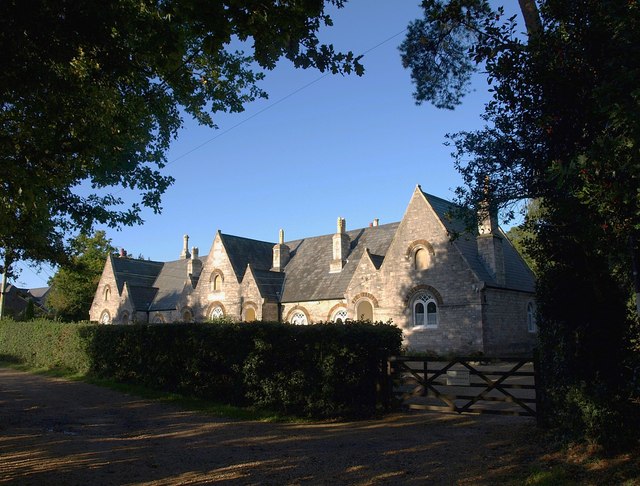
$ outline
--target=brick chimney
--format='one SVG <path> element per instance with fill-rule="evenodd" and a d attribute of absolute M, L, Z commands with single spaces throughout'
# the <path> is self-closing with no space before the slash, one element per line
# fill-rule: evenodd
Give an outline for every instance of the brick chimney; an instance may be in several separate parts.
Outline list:
<path fill-rule="evenodd" d="M 290 259 L 290 249 L 284 242 L 284 230 L 280 228 L 279 233 L 279 240 L 278 244 L 274 245 L 273 250 L 273 264 L 271 269 L 272 271 L 283 272 L 285 267 Z"/>
<path fill-rule="evenodd" d="M 346 219 L 339 217 L 337 221 L 337 231 L 332 240 L 333 255 L 333 259 L 330 265 L 330 273 L 337 273 L 341 271 L 345 264 L 350 250 L 350 244 L 351 242 L 349 237 L 346 233 Z"/>

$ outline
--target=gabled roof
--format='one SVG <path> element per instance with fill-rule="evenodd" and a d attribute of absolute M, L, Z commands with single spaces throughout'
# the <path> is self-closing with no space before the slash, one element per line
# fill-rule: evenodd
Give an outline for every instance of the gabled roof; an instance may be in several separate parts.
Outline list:
<path fill-rule="evenodd" d="M 182 259 L 165 263 L 155 281 L 153 285 L 158 291 L 150 305 L 148 310 L 170 310 L 175 309 L 179 298 L 183 290 L 188 278 L 188 268 L 189 259 Z"/>
<path fill-rule="evenodd" d="M 456 213 L 460 211 L 460 207 L 441 198 L 423 192 L 424 196 L 451 235 L 459 235 L 452 241 L 477 277 L 489 285 L 496 285 L 495 281 L 488 272 L 479 255 L 476 238 L 477 234 L 470 234 L 464 221 L 460 218 L 455 217 Z M 505 288 L 529 292 L 535 292 L 535 277 L 522 258 L 500 228 L 500 234 L 503 239 L 503 250 L 505 265 Z"/>
<path fill-rule="evenodd" d="M 267 271 L 271 268 L 272 260 L 272 250 L 275 243 L 272 243 L 220 233 L 222 242 L 238 280 L 242 282 L 248 263 L 255 270 Z"/>
<path fill-rule="evenodd" d="M 342 271 L 337 273 L 329 273 L 330 264 L 333 258 L 332 243 L 333 234 L 326 235 L 287 242 L 291 252 L 291 258 L 285 269 L 284 289 L 281 302 L 292 302 L 343 298 L 348 286 L 366 247 L 370 250 L 375 265 L 379 267 L 400 223 L 389 224 L 349 231 L 347 233 L 351 241 L 351 250 Z"/>
<path fill-rule="evenodd" d="M 127 282 L 130 288 L 135 286 L 138 287 L 152 287 L 164 264 L 160 262 L 127 258 L 120 258 L 111 256 L 112 266 L 117 284 L 119 293 L 121 293 L 125 282 Z"/>

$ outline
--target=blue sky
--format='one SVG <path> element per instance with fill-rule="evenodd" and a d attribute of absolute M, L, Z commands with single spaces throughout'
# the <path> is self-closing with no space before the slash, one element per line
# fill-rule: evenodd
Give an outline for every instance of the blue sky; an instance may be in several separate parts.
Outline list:
<path fill-rule="evenodd" d="M 190 234 L 190 246 L 199 246 L 201 256 L 208 253 L 216 231 L 268 241 L 276 241 L 281 227 L 287 240 L 332 233 L 339 216 L 347 219 L 347 229 L 365 227 L 376 217 L 382 224 L 400 220 L 417 183 L 424 191 L 450 200 L 461 180 L 454 168 L 449 148 L 443 145 L 446 133 L 480 128 L 483 105 L 489 99 L 485 79 L 480 75 L 474 82 L 475 90 L 456 111 L 440 111 L 429 105 L 415 105 L 409 72 L 402 68 L 398 47 L 404 37 L 403 31 L 411 20 L 420 16 L 419 0 L 352 0 L 332 15 L 334 26 L 321 32 L 321 41 L 334 44 L 337 50 L 370 51 L 362 58 L 366 69 L 364 77 L 332 75 L 294 69 L 288 61 L 282 61 L 274 71 L 269 71 L 261 86 L 269 93 L 269 99 L 254 102 L 243 113 L 217 116 L 218 131 L 200 126 L 188 119 L 168 155 L 169 164 L 165 170 L 177 180 L 164 196 L 162 214 L 144 213 L 145 225 L 106 231 L 114 246 L 125 248 L 129 254 L 161 261 L 179 259 L 183 234 Z M 54 270 L 45 265 L 39 270 L 22 265 L 16 284 L 27 288 L 44 286 Z"/>

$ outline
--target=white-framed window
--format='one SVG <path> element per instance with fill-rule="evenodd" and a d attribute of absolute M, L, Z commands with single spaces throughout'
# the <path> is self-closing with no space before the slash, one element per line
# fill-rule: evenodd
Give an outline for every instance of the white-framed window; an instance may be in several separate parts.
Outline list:
<path fill-rule="evenodd" d="M 533 333 L 537 332 L 536 313 L 535 305 L 530 301 L 527 306 L 527 326 L 528 332 Z"/>
<path fill-rule="evenodd" d="M 343 323 L 346 321 L 347 317 L 347 310 L 344 308 L 339 308 L 339 309 L 335 311 L 331 319 L 331 321 L 338 323 Z"/>
<path fill-rule="evenodd" d="M 213 319 L 219 319 L 224 317 L 224 313 L 223 309 L 219 306 L 215 306 L 212 310 L 210 314 L 210 318 Z"/>
<path fill-rule="evenodd" d="M 307 325 L 308 321 L 307 317 L 304 312 L 300 311 L 296 311 L 291 317 L 290 319 L 290 323 L 296 325 Z"/>
<path fill-rule="evenodd" d="M 100 318 L 99 322 L 102 324 L 110 324 L 111 322 L 111 318 L 109 312 L 106 310 L 104 310 L 101 315 Z"/>
<path fill-rule="evenodd" d="M 426 292 L 419 292 L 412 300 L 411 306 L 412 316 L 412 326 L 416 328 L 438 328 L 438 307 L 435 298 L 430 294 Z"/>

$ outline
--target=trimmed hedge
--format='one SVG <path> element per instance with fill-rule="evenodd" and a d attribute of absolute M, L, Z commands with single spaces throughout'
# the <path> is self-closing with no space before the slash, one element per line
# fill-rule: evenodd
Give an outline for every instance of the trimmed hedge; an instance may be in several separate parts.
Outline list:
<path fill-rule="evenodd" d="M 4 320 L 0 322 L 0 357 L 42 368 L 65 368 L 75 372 L 236 405 L 250 405 L 290 414 L 317 417 L 369 417 L 388 400 L 383 364 L 388 356 L 399 353 L 401 346 L 401 330 L 391 324 L 355 322 L 344 324 L 330 323 L 304 326 L 276 323 L 239 323 L 108 326 L 89 324 L 64 324 L 47 321 L 17 322 Z"/>

